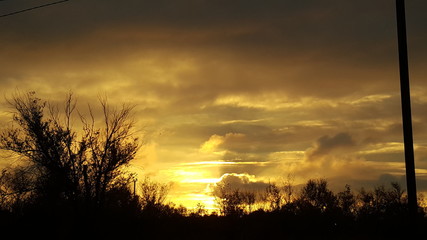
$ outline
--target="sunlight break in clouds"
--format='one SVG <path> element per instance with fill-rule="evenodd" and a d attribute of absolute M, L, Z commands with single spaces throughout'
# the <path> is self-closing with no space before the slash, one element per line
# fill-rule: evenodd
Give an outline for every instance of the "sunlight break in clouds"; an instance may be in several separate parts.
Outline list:
<path fill-rule="evenodd" d="M 212 135 L 209 139 L 209 140 L 204 143 L 203 144 L 200 149 L 201 152 L 207 153 L 211 153 L 215 152 L 219 145 L 220 146 L 224 141 L 224 137 L 216 135 Z"/>

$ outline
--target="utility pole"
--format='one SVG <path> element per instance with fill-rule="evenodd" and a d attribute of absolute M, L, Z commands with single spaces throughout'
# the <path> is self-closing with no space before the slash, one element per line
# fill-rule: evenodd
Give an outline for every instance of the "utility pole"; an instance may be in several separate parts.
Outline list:
<path fill-rule="evenodd" d="M 412 217 L 416 216 L 418 207 L 417 202 L 416 178 L 415 174 L 414 153 L 412 129 L 411 108 L 408 61 L 406 28 L 405 5 L 405 0 L 396 0 L 397 25 L 398 33 L 398 48 L 399 56 L 400 76 L 401 98 L 402 115 L 403 125 L 404 148 L 405 156 L 406 177 L 408 197 L 408 204 L 409 212 Z"/>

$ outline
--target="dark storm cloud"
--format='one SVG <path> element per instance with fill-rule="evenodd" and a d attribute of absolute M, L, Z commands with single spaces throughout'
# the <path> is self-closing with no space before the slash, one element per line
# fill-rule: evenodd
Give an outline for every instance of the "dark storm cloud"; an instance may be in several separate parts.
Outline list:
<path fill-rule="evenodd" d="M 376 11 L 381 6 L 383 11 L 393 9 L 386 1 L 356 1 L 355 3 L 339 1 L 318 1 L 314 0 L 292 1 L 262 1 L 258 0 L 248 1 L 239 0 L 229 1 L 222 0 L 218 1 L 188 0 L 170 1 L 172 0 L 149 1 L 129 0 L 125 2 L 112 0 L 97 1 L 92 0 L 72 1 L 56 6 L 26 13 L 27 14 L 13 17 L 21 20 L 22 25 L 32 24 L 37 25 L 51 17 L 55 17 L 68 28 L 64 29 L 57 29 L 67 33 L 74 29 L 96 29 L 104 26 L 111 27 L 126 25 L 153 26 L 157 28 L 163 26 L 179 29 L 193 29 L 198 30 L 215 26 L 231 26 L 256 23 L 261 24 L 270 23 L 280 24 L 299 33 L 304 33 L 307 23 L 320 23 L 333 21 L 335 16 L 344 16 L 348 19 L 357 14 L 377 18 L 372 14 L 379 15 Z M 44 1 L 13 1 L 2 3 L 4 11 L 18 9 L 34 6 Z M 350 7 L 355 10 L 349 14 L 338 10 Z M 297 25 L 290 21 L 281 21 L 287 19 L 300 21 L 301 25 Z M 55 23 L 49 23 L 53 25 L 42 25 L 46 29 L 53 28 Z M 343 21 L 333 25 L 339 26 L 351 23 Z M 36 20 L 26 22 L 22 20 L 30 17 Z M 334 30 L 333 26 L 326 25 L 324 29 Z M 70 25 L 76 27 L 70 29 Z"/>
<path fill-rule="evenodd" d="M 41 44 L 51 44 L 60 41 L 72 42 L 100 31 L 115 32 L 125 39 L 132 36 L 128 31 L 138 32 L 144 41 L 151 44 L 165 43 L 192 46 L 198 43 L 203 47 L 214 45 L 238 51 L 242 49 L 257 53 L 261 57 L 282 54 L 312 52 L 312 56 L 325 53 L 344 59 L 349 57 L 362 58 L 364 53 L 369 53 L 373 58 L 363 58 L 373 64 L 383 64 L 377 61 L 375 57 L 390 57 L 391 55 L 384 52 L 384 48 L 391 44 L 395 35 L 394 16 L 394 4 L 387 0 L 375 1 L 322 1 L 314 0 L 292 1 L 199 1 L 195 0 L 167 1 L 100 1 L 91 0 L 87 1 L 71 1 L 63 4 L 2 19 L 4 29 L 3 36 L 14 37 L 24 42 L 31 42 Z M 425 18 L 417 9 L 427 6 L 421 1 L 414 1 L 413 5 L 409 4 L 409 13 L 415 21 Z M 28 6 L 20 0 L 15 3 L 7 3 L 6 9 L 15 9 Z M 413 32 L 425 31 L 425 29 L 414 27 Z M 105 43 L 107 39 L 99 39 L 100 44 Z M 350 49 L 363 51 L 345 51 Z M 114 42 L 119 46 L 123 43 Z M 278 47 L 283 51 L 277 51 Z M 325 50 L 319 49 L 324 46 Z"/>
<path fill-rule="evenodd" d="M 229 126 L 230 130 L 232 129 L 235 131 L 231 131 L 224 136 L 224 141 L 220 147 L 224 149 L 236 152 L 245 153 L 257 153 L 274 152 L 283 149 L 283 145 L 292 141 L 293 134 L 266 126 L 261 125 L 241 124 L 234 124 L 234 126 Z"/>
<path fill-rule="evenodd" d="M 337 149 L 343 149 L 349 148 L 355 146 L 355 143 L 352 137 L 352 136 L 347 133 L 339 133 L 333 136 L 328 136 L 330 135 L 320 137 L 316 142 L 314 147 L 311 149 L 307 151 L 307 159 L 310 160 L 316 159 L 316 158 L 324 156 Z"/>
<path fill-rule="evenodd" d="M 221 190 L 233 191 L 237 190 L 245 192 L 263 192 L 268 187 L 268 183 L 251 179 L 253 176 L 246 174 L 224 174 L 221 178 L 219 182 L 212 186 L 213 190 L 213 194 L 216 196 L 221 197 Z"/>
<path fill-rule="evenodd" d="M 180 54 L 196 60 L 200 71 L 184 77 L 188 83 L 175 90 L 189 97 L 197 89 L 198 97 L 194 99 L 177 99 L 180 103 L 216 97 L 215 90 L 219 92 L 249 92 L 278 89 L 294 95 L 302 94 L 326 97 L 336 97 L 351 93 L 356 87 L 365 89 L 379 85 L 384 86 L 384 81 L 393 75 L 384 69 L 395 65 L 395 33 L 393 4 L 383 1 L 174 1 L 72 1 L 59 5 L 3 19 L 1 42 L 12 40 L 2 45 L 8 49 L 15 48 L 16 52 L 3 61 L 7 66 L 19 61 L 22 67 L 34 70 L 34 62 L 40 69 L 59 64 L 63 70 L 74 68 L 106 67 L 120 69 L 122 64 L 135 57 L 148 56 L 154 51 L 166 50 L 179 59 Z M 362 78 L 366 78 L 365 72 L 359 70 L 367 66 L 372 69 L 370 79 L 376 78 L 376 83 L 365 81 L 365 85 L 359 84 Z M 19 73 L 12 71 L 9 77 L 20 79 Z M 163 56 L 161 61 L 166 61 L 172 56 Z M 232 65 L 232 69 L 223 69 L 227 65 Z M 224 74 L 215 74 L 219 68 Z M 419 27 L 413 31 L 423 31 Z M 30 74 L 42 74 L 36 71 Z M 201 83 L 211 83 L 207 86 Z"/>
<path fill-rule="evenodd" d="M 124 1 L 106 0 L 102 1 L 92 0 L 72 1 L 59 5 L 30 12 L 2 20 L 11 26 L 36 26 L 49 36 L 75 34 L 80 32 L 85 35 L 88 31 L 105 28 L 112 29 L 127 26 L 138 26 L 145 30 L 152 28 L 162 29 L 160 28 L 194 31 L 212 30 L 226 27 L 238 29 L 244 26 L 257 26 L 268 27 L 265 31 L 273 29 L 270 35 L 283 35 L 297 43 L 325 41 L 329 43 L 332 39 L 343 40 L 353 39 L 361 31 L 369 31 L 365 39 L 376 39 L 384 37 L 384 26 L 392 25 L 384 16 L 393 17 L 394 5 L 385 0 L 377 1 L 341 1 L 337 0 L 329 1 L 308 0 L 296 1 L 281 1 L 273 0 L 263 1 L 257 0 L 245 1 L 241 0 L 227 1 L 184 0 L 174 1 L 169 0 L 157 1 L 146 1 L 132 0 Z M 12 1 L 12 3 L 5 2 L 3 10 L 24 8 L 44 1 Z M 258 35 L 250 39 L 254 43 L 265 44 L 266 37 Z M 304 38 L 311 33 L 318 38 Z M 423 6 L 422 1 L 415 1 L 418 7 Z M 423 16 L 418 13 L 413 18 L 419 19 Z M 14 27 L 7 32 L 18 32 Z M 35 37 L 43 37 L 42 33 Z M 32 21 L 25 21 L 25 19 L 32 19 Z M 56 21 L 51 21 L 54 16 Z M 336 20 L 341 18 L 341 22 Z"/>

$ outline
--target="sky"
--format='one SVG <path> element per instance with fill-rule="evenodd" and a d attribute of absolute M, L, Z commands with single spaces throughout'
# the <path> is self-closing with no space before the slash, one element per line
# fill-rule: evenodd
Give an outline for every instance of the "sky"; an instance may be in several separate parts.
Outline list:
<path fill-rule="evenodd" d="M 135 104 L 136 132 L 141 135 L 143 146 L 130 167 L 142 179 L 146 176 L 172 184 L 168 200 L 190 207 L 200 203 L 213 208 L 212 186 L 218 182 L 227 182 L 243 189 L 263 189 L 269 182 L 282 181 L 291 175 L 295 185 L 304 184 L 308 179 L 326 178 L 333 190 L 340 191 L 348 183 L 356 190 L 396 181 L 405 186 L 405 178 L 400 101 L 395 0 L 301 0 L 297 1 L 283 0 L 158 0 L 154 1 L 136 0 L 119 1 L 72 0 L 62 3 L 0 18 L 0 94 L 6 98 L 17 91 L 36 91 L 39 97 L 55 103 L 61 102 L 69 91 L 73 92 L 81 109 L 86 109 L 89 102 L 96 109 L 99 95 L 107 95 L 111 105 L 119 106 L 123 103 Z M 427 20 L 427 2 L 423 0 L 407 0 L 406 7 L 417 185 L 419 191 L 427 191 Z M 53 1 L 0 0 L 0 15 L 45 4 Z M 1 101 L 0 126 L 9 126 L 11 119 L 6 101 Z M 9 159 L 1 159 L 6 166 Z"/>

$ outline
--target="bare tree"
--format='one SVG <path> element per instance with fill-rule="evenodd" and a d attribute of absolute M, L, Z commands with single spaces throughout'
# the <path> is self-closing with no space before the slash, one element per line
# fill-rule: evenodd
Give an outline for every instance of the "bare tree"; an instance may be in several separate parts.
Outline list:
<path fill-rule="evenodd" d="M 138 148 L 138 139 L 133 136 L 133 129 L 134 123 L 131 118 L 132 106 L 123 105 L 119 110 L 110 107 L 105 99 L 100 99 L 104 121 L 104 126 L 100 127 L 95 126 L 95 119 L 90 107 L 90 122 L 80 113 L 80 118 L 83 124 L 83 131 L 79 132 L 73 130 L 71 123 L 76 106 L 76 102 L 70 93 L 65 100 L 63 113 L 59 107 L 37 98 L 33 91 L 26 94 L 18 94 L 8 101 L 14 110 L 13 123 L 11 127 L 0 133 L 0 149 L 10 151 L 27 160 L 31 175 L 36 178 L 34 193 L 47 200 L 55 201 L 60 199 L 73 201 L 84 198 L 93 202 L 98 206 L 102 206 L 106 191 L 112 186 L 112 181 L 122 174 L 122 169 L 134 158 Z M 81 133 L 80 138 L 77 133 Z"/>
<path fill-rule="evenodd" d="M 82 115 L 81 119 L 84 125 L 83 130 L 84 134 L 81 143 L 83 148 L 87 148 L 85 161 L 81 164 L 83 167 L 83 178 L 85 193 L 86 197 L 91 197 L 101 204 L 107 190 L 113 180 L 122 174 L 121 167 L 126 165 L 134 158 L 138 148 L 138 139 L 133 136 L 133 131 L 134 123 L 131 118 L 131 114 L 133 107 L 125 105 L 119 110 L 110 108 L 105 99 L 100 101 L 102 108 L 104 120 L 104 127 L 98 129 L 95 125 L 95 118 L 90 108 L 90 117 L 91 121 L 87 121 Z"/>
<path fill-rule="evenodd" d="M 246 208 L 249 213 L 252 209 L 252 205 L 256 202 L 256 193 L 249 191 L 241 191 L 240 189 L 231 187 L 229 183 L 218 183 L 215 187 L 214 192 L 215 200 L 219 207 L 221 213 L 226 216 L 242 216 L 245 212 Z"/>
<path fill-rule="evenodd" d="M 241 193 L 242 194 L 243 202 L 245 205 L 247 209 L 247 213 L 251 213 L 253 209 L 253 206 L 256 202 L 257 198 L 257 194 L 253 191 L 246 191 Z"/>
<path fill-rule="evenodd" d="M 165 204 L 165 201 L 171 186 L 170 184 L 165 184 L 153 181 L 150 178 L 146 177 L 139 185 L 140 192 L 139 196 L 140 202 L 142 209 L 143 216 L 151 218 L 157 218 L 174 215 L 182 213 L 183 215 L 185 209 L 180 207 L 176 208 L 174 204 Z"/>
<path fill-rule="evenodd" d="M 269 183 L 266 189 L 264 200 L 269 204 L 269 207 L 272 211 L 279 210 L 282 205 L 283 199 L 283 197 L 280 188 L 274 183 Z"/>
<path fill-rule="evenodd" d="M 295 191 L 294 188 L 294 175 L 290 174 L 288 174 L 286 180 L 284 180 L 283 185 L 284 198 L 285 204 L 290 204 L 293 200 L 293 196 Z"/>
<path fill-rule="evenodd" d="M 163 205 L 165 201 L 167 196 L 170 189 L 170 185 L 168 184 L 164 184 L 152 181 L 150 178 L 146 177 L 140 185 L 141 194 L 140 195 L 141 200 L 143 208 L 146 208 Z"/>

